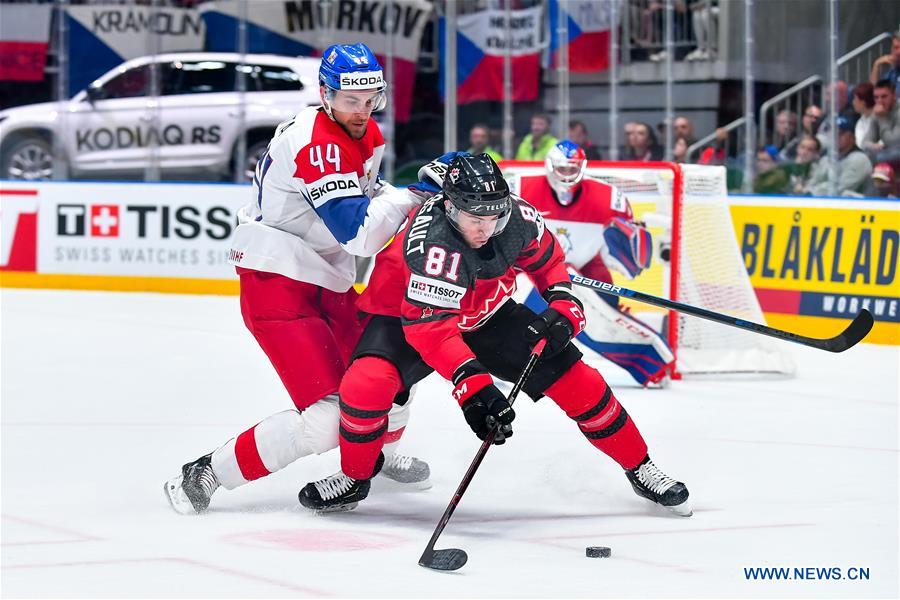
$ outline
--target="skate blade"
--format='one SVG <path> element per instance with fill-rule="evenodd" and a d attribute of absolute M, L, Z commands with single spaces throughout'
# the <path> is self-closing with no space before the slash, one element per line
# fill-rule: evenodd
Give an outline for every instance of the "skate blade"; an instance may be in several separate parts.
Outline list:
<path fill-rule="evenodd" d="M 323 508 L 319 509 L 315 509 L 314 513 L 318 516 L 331 514 L 338 513 L 348 512 L 354 509 L 358 506 L 358 502 L 353 502 L 337 506 Z"/>
<path fill-rule="evenodd" d="M 685 501 L 685 502 L 679 505 L 673 506 L 663 506 L 667 511 L 684 518 L 691 517 L 693 513 L 692 507 L 689 501 Z"/>
<path fill-rule="evenodd" d="M 198 514 L 184 492 L 182 485 L 183 476 L 179 475 L 165 482 L 164 487 L 164 493 L 172 509 L 179 514 L 184 515 Z"/>

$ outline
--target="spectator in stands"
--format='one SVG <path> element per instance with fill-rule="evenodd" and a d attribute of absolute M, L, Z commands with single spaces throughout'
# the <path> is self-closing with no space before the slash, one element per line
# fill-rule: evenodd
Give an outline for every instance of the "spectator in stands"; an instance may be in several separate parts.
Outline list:
<path fill-rule="evenodd" d="M 787 189 L 789 184 L 789 180 L 787 172 L 783 169 L 779 169 L 779 154 L 777 149 L 771 145 L 757 148 L 756 161 L 756 174 L 753 181 L 753 191 L 757 193 L 776 194 L 784 193 Z"/>
<path fill-rule="evenodd" d="M 573 120 L 569 122 L 568 139 L 578 145 L 583 149 L 588 160 L 601 160 L 601 155 L 599 149 L 589 138 L 588 130 L 584 122 L 577 120 Z"/>
<path fill-rule="evenodd" d="M 780 152 L 782 150 L 797 137 L 797 114 L 788 109 L 784 109 L 777 113 L 775 123 L 775 129 L 772 140 L 772 145 L 779 149 Z"/>
<path fill-rule="evenodd" d="M 796 149 L 802 135 L 815 135 L 823 114 L 822 110 L 819 106 L 812 104 L 805 108 L 801 122 L 802 128 L 801 135 L 795 138 L 785 146 L 781 153 L 783 159 L 793 161 L 796 157 Z"/>
<path fill-rule="evenodd" d="M 687 141 L 688 146 L 692 144 L 696 141 L 693 124 L 688 117 L 681 116 L 674 119 L 674 137 L 682 137 Z"/>
<path fill-rule="evenodd" d="M 874 88 L 872 84 L 867 82 L 856 85 L 853 92 L 853 104 L 854 110 L 860 115 L 856 122 L 855 133 L 857 146 L 863 149 L 868 131 L 875 119 L 874 112 L 875 101 L 874 100 Z"/>
<path fill-rule="evenodd" d="M 900 162 L 900 104 L 897 100 L 894 86 L 888 79 L 883 79 L 876 84 L 873 92 L 875 103 L 873 110 L 875 118 L 868 132 L 865 142 L 864 149 L 875 158 L 875 162 Z"/>
<path fill-rule="evenodd" d="M 677 163 L 683 163 L 687 162 L 687 152 L 689 145 L 686 138 L 682 136 L 678 136 L 673 145 L 673 160 Z"/>
<path fill-rule="evenodd" d="M 704 148 L 697 163 L 704 165 L 724 165 L 727 159 L 727 146 L 729 134 L 725 128 L 717 128 L 715 131 L 715 140 L 709 145 Z"/>
<path fill-rule="evenodd" d="M 646 123 L 636 123 L 627 141 L 627 145 L 625 155 L 625 160 L 644 161 L 657 161 L 662 159 L 664 155 L 664 149 L 659 144 L 651 126 Z"/>
<path fill-rule="evenodd" d="M 888 80 L 893 87 L 896 95 L 900 95 L 900 31 L 892 35 L 891 53 L 880 57 L 874 61 L 870 75 L 870 83 L 874 86 L 882 79 Z M 882 67 L 889 67 L 888 71 L 882 75 L 880 73 Z"/>
<path fill-rule="evenodd" d="M 690 9 L 693 28 L 698 47 L 684 58 L 688 61 L 697 61 L 714 60 L 716 56 L 716 50 L 718 39 L 718 20 L 719 8 L 716 0 L 691 0 Z"/>
<path fill-rule="evenodd" d="M 837 117 L 838 135 L 837 193 L 842 196 L 859 196 L 865 194 L 869 189 L 871 176 L 873 169 L 871 161 L 855 144 L 855 127 L 846 117 Z M 824 168 L 819 170 L 815 177 L 808 186 L 810 191 L 813 195 L 828 195 L 830 191 L 829 174 L 830 169 Z"/>
<path fill-rule="evenodd" d="M 816 136 L 804 135 L 797 146 L 797 153 L 795 161 L 789 170 L 791 189 L 794 194 L 811 194 L 810 184 L 818 175 L 819 170 L 823 168 L 820 158 L 821 150 L 821 144 Z"/>
<path fill-rule="evenodd" d="M 558 140 L 550 134 L 551 119 L 548 115 L 541 113 L 531 116 L 530 127 L 530 133 L 523 139 L 518 148 L 515 158 L 519 160 L 535 161 L 544 159 L 551 148 L 556 144 Z"/>
<path fill-rule="evenodd" d="M 480 123 L 474 125 L 470 130 L 470 147 L 468 150 L 469 153 L 474 155 L 483 153 L 487 153 L 494 161 L 499 162 L 502 160 L 502 156 L 496 151 L 488 145 L 490 133 L 488 126 Z"/>
<path fill-rule="evenodd" d="M 858 116 L 849 100 L 848 89 L 846 82 L 838 80 L 832 85 L 827 86 L 823 93 L 823 97 L 825 110 L 820 120 L 816 134 L 822 146 L 823 152 L 827 152 L 830 146 L 831 140 L 830 123 L 831 115 L 832 89 L 834 93 L 837 108 L 836 112 L 837 116 L 846 118 L 855 127 Z"/>
<path fill-rule="evenodd" d="M 886 198 L 895 198 L 900 197 L 900 190 L 898 190 L 898 184 L 893 167 L 887 163 L 879 163 L 873 170 L 872 178 L 876 196 Z"/>

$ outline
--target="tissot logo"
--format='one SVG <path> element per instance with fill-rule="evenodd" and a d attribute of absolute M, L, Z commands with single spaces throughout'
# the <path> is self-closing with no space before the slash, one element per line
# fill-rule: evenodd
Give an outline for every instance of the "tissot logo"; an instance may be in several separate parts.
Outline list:
<path fill-rule="evenodd" d="M 59 204 L 57 208 L 57 235 L 63 237 L 83 237 L 104 238 L 133 237 L 138 239 L 153 238 L 178 238 L 186 240 L 204 237 L 221 241 L 231 236 L 233 215 L 225 206 L 214 206 L 204 210 L 188 205 L 178 207 L 147 205 L 128 205 L 96 204 L 92 205 L 74 204 Z"/>

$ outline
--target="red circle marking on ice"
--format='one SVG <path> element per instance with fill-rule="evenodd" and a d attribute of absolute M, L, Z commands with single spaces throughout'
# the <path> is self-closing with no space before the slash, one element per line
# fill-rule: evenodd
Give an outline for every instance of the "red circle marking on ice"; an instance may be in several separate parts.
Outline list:
<path fill-rule="evenodd" d="M 304 551 L 341 551 L 385 549 L 397 546 L 407 541 L 405 538 L 388 534 L 312 529 L 277 529 L 232 534 L 222 537 L 223 541 L 237 545 L 268 549 Z"/>

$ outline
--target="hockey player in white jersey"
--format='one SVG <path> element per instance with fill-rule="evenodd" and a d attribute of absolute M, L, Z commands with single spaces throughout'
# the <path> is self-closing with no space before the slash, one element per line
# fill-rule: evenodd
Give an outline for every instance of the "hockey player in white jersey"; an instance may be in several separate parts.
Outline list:
<path fill-rule="evenodd" d="M 569 140 L 563 140 L 552 147 L 545 158 L 545 175 L 513 176 L 510 182 L 511 189 L 539 210 L 547 225 L 561 243 L 570 271 L 604 282 L 612 282 L 611 268 L 631 279 L 650 266 L 652 251 L 651 233 L 641 224 L 635 222 L 629 200 L 614 186 L 585 177 L 587 161 L 583 149 Z M 582 344 L 623 368 L 642 386 L 661 382 L 665 377 L 674 357 L 666 342 L 655 330 L 631 315 L 619 305 L 617 297 L 604 296 L 576 286 L 572 291 L 584 304 L 587 327 L 576 339 Z M 543 299 L 533 290 L 524 303 L 536 311 L 543 310 Z"/>
<path fill-rule="evenodd" d="M 175 510 L 184 514 L 205 511 L 216 488 L 232 489 L 281 469 L 302 456 L 321 453 L 338 446 L 339 384 L 363 327 L 355 306 L 355 256 L 372 256 L 385 246 L 409 213 L 423 200 L 410 189 L 399 190 L 377 178 L 385 142 L 370 113 L 385 107 L 385 84 L 381 67 L 373 53 L 363 44 L 330 46 L 324 53 L 319 72 L 321 106 L 306 108 L 278 127 L 255 172 L 250 202 L 239 213 L 239 225 L 232 236 L 229 260 L 240 276 L 240 304 L 244 322 L 270 360 L 293 401 L 294 407 L 269 417 L 225 443 L 215 451 L 183 466 L 181 474 L 165 483 L 166 494 Z M 427 463 L 395 452 L 396 444 L 407 422 L 409 401 L 399 397 L 390 414 L 382 475 L 411 487 L 430 487 Z"/>

